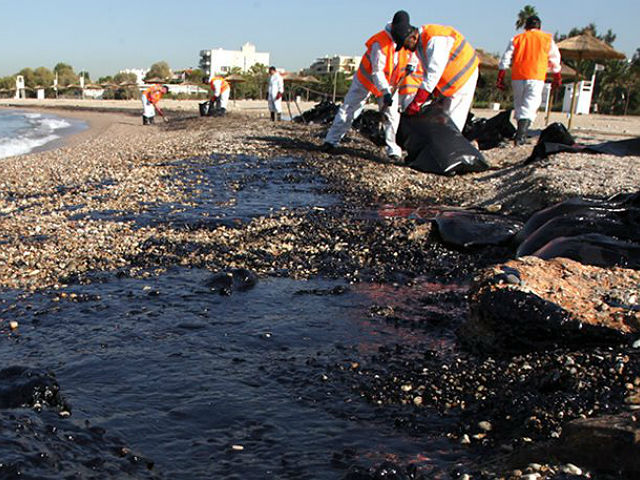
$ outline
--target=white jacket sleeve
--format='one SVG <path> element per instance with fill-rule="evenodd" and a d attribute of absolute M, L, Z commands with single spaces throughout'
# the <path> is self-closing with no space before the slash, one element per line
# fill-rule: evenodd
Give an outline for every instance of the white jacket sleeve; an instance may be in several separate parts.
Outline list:
<path fill-rule="evenodd" d="M 213 85 L 213 95 L 217 97 L 220 96 L 221 92 L 221 80 L 214 80 Z"/>
<path fill-rule="evenodd" d="M 278 75 L 278 83 L 277 85 L 278 93 L 280 93 L 284 94 L 284 81 L 282 76 Z"/>
<path fill-rule="evenodd" d="M 557 73 L 561 71 L 561 56 L 557 45 L 553 39 L 551 42 L 548 58 L 548 66 L 549 70 L 553 73 Z"/>
<path fill-rule="evenodd" d="M 387 79 L 384 73 L 384 69 L 386 65 L 387 59 L 386 55 L 382 52 L 379 43 L 374 43 L 371 48 L 371 57 L 372 79 L 374 86 L 380 91 L 384 93 L 391 93 L 391 88 Z"/>
<path fill-rule="evenodd" d="M 514 51 L 513 37 L 509 42 L 508 46 L 501 58 L 499 64 L 499 70 L 506 70 L 510 68 Z"/>
<path fill-rule="evenodd" d="M 430 93 L 435 90 L 449 61 L 450 53 L 454 43 L 454 38 L 447 36 L 434 36 L 429 41 L 426 47 L 426 58 L 421 59 L 424 69 L 424 80 L 420 88 L 424 89 Z"/>

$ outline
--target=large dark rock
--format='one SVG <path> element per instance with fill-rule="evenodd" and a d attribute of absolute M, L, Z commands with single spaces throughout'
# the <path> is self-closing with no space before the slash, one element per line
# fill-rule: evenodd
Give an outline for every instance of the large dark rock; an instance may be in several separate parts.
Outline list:
<path fill-rule="evenodd" d="M 490 352 L 515 352 L 569 346 L 604 345 L 632 341 L 640 332 L 640 312 L 638 294 L 640 272 L 621 268 L 605 269 L 584 265 L 568 259 L 560 258 L 547 261 L 534 257 L 526 257 L 486 271 L 474 282 L 469 295 L 470 313 L 468 321 L 461 327 L 459 333 L 464 343 L 474 349 Z"/>
<path fill-rule="evenodd" d="M 640 478 L 640 414 L 625 413 L 618 415 L 607 415 L 595 418 L 579 419 L 570 422 L 564 426 L 560 446 L 555 453 L 564 461 L 585 466 L 591 469 L 617 474 L 621 478 Z"/>
<path fill-rule="evenodd" d="M 235 291 L 245 291 L 251 289 L 256 285 L 258 278 L 255 274 L 249 270 L 242 268 L 227 270 L 216 273 L 207 281 L 207 285 L 212 291 L 220 294 L 221 295 L 230 295 Z"/>

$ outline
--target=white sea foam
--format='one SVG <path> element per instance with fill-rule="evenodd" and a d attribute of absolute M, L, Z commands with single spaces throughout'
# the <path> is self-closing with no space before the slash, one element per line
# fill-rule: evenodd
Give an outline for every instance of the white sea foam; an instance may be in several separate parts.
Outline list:
<path fill-rule="evenodd" d="M 24 154 L 31 152 L 34 149 L 45 145 L 52 141 L 60 138 L 60 136 L 54 132 L 73 126 L 67 120 L 59 118 L 48 117 L 38 113 L 24 113 L 23 116 L 25 120 L 23 126 L 17 129 L 10 130 L 3 135 L 0 135 L 0 158 Z"/>

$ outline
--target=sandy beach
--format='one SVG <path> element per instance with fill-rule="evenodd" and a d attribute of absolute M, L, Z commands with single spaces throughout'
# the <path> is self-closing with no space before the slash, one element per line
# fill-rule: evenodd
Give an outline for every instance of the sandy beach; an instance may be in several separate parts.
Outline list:
<path fill-rule="evenodd" d="M 199 118 L 196 102 L 174 101 L 162 102 L 171 121 L 148 126 L 141 125 L 139 102 L 0 101 L 0 107 L 38 109 L 86 121 L 90 128 L 66 139 L 63 147 L 0 160 L 0 288 L 25 297 L 40 291 L 63 302 L 69 300 L 67 286 L 99 283 L 99 275 L 148 280 L 177 266 L 217 272 L 245 268 L 261 279 L 281 277 L 296 280 L 330 278 L 373 287 L 359 287 L 372 297 L 371 315 L 395 321 L 396 335 L 404 313 L 419 316 L 429 304 L 416 304 L 412 297 L 437 282 L 443 285 L 432 297 L 445 305 L 442 316 L 465 311 L 468 284 L 477 272 L 509 258 L 513 254 L 505 247 L 465 252 L 444 247 L 431 236 L 431 210 L 441 206 L 471 208 L 524 220 L 537 210 L 575 196 L 601 200 L 616 194 L 637 192 L 640 184 L 640 158 L 590 154 L 560 154 L 523 166 L 534 144 L 484 151 L 491 170 L 451 178 L 422 173 L 388 162 L 380 149 L 353 131 L 335 155 L 319 152 L 327 126 L 268 121 L 266 102 L 232 102 L 226 118 Z M 321 390 L 340 398 L 351 388 L 354 400 L 390 407 L 377 413 L 386 425 L 404 425 L 414 433 L 429 431 L 416 412 L 425 404 L 449 416 L 455 392 L 443 381 L 444 398 L 429 400 L 423 384 L 419 402 L 391 391 L 413 392 L 413 385 L 401 375 L 428 376 L 435 386 L 444 371 L 414 373 L 411 359 L 427 357 L 424 344 L 412 344 L 409 336 L 395 340 L 401 346 L 373 353 L 327 354 L 326 365 L 307 360 L 300 378 L 322 378 Z M 534 352 L 498 364 L 470 356 L 451 347 L 439 361 L 452 362 L 451 381 L 476 391 L 497 371 L 492 393 L 499 403 L 501 378 L 516 378 L 531 364 L 539 374 L 571 360 L 589 365 L 575 375 L 599 377 L 589 384 L 595 397 L 634 379 L 635 356 L 622 377 L 609 378 L 605 372 L 622 353 L 614 349 L 596 352 L 601 364 L 588 352 Z M 339 199 L 326 204 L 313 197 L 305 207 L 279 206 L 257 216 L 210 218 L 206 209 L 233 207 L 242 195 L 261 195 L 255 188 L 271 164 L 292 184 L 319 181 L 323 193 Z M 479 407 L 475 414 L 460 412 L 461 422 L 438 433 L 458 449 L 465 439 L 501 458 L 532 439 L 521 429 L 484 441 L 489 431 L 477 433 L 476 423 L 488 412 Z M 577 118 L 575 133 L 579 141 L 590 142 L 640 136 L 640 118 L 590 116 Z M 563 419 L 597 414 L 587 399 L 578 406 L 566 403 L 540 406 L 540 438 L 554 438 Z M 246 170 L 250 179 L 222 176 L 225 164 Z M 1 321 L 21 306 L 2 304 Z M 562 471 L 543 468 L 537 478 L 553 478 Z M 340 290 L 309 290 L 319 296 L 340 295 Z M 467 461 L 477 472 L 483 462 L 470 454 Z M 406 418 L 394 412 L 405 407 L 417 408 Z M 216 191 L 222 184 L 233 193 L 227 197 Z M 484 110 L 473 113 L 487 118 L 496 112 Z M 532 461 L 543 463 L 549 458 L 540 453 Z M 403 296 L 392 289 L 405 284 Z M 610 410 L 621 408 L 622 400 L 616 400 Z M 340 453 L 339 461 L 348 463 L 348 454 Z M 443 346 L 456 341 L 445 335 Z M 544 126 L 540 114 L 534 128 Z M 564 118 L 559 114 L 552 114 L 552 121 Z M 314 104 L 301 104 L 303 111 Z"/>

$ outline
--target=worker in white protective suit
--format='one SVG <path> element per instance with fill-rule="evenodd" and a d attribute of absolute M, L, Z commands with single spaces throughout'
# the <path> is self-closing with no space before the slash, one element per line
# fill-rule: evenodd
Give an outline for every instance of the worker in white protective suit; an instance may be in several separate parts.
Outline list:
<path fill-rule="evenodd" d="M 420 27 L 417 41 L 414 48 L 424 73 L 423 81 L 412 102 L 406 110 L 407 115 L 415 115 L 419 113 L 422 107 L 428 100 L 440 102 L 443 107 L 443 111 L 448 114 L 460 132 L 464 127 L 473 99 L 478 78 L 478 69 L 479 61 L 474 49 L 468 42 L 462 34 L 452 27 L 432 24 L 428 24 Z"/>
<path fill-rule="evenodd" d="M 496 87 L 502 90 L 506 88 L 504 81 L 506 70 L 512 65 L 512 85 L 514 97 L 514 108 L 517 125 L 517 131 L 514 144 L 520 145 L 525 143 L 529 127 L 535 119 L 537 111 L 540 107 L 545 80 L 548 68 L 553 74 L 552 89 L 558 88 L 562 83 L 560 71 L 561 67 L 561 58 L 559 50 L 551 34 L 541 31 L 541 22 L 538 16 L 530 16 L 525 23 L 525 32 L 512 38 L 500 61 Z"/>
<path fill-rule="evenodd" d="M 395 89 L 407 65 L 410 52 L 403 48 L 407 38 L 415 28 L 410 25 L 408 12 L 398 11 L 394 16 L 392 22 L 366 42 L 367 50 L 361 61 L 359 68 L 345 97 L 324 140 L 323 151 L 331 152 L 349 130 L 355 118 L 362 112 L 370 95 L 375 95 L 382 116 L 387 156 L 394 161 L 401 159 L 402 151 L 396 142 L 396 134 L 400 118 L 398 107 L 398 95 Z"/>
<path fill-rule="evenodd" d="M 281 121 L 282 104 L 282 100 L 284 93 L 284 84 L 282 76 L 281 76 L 274 65 L 269 68 L 268 99 L 268 106 L 270 113 L 271 121 Z"/>
<path fill-rule="evenodd" d="M 211 104 L 210 108 L 216 108 L 216 115 L 220 116 L 224 116 L 226 113 L 227 106 L 230 95 L 230 84 L 223 76 L 216 76 L 210 79 L 209 85 L 212 93 L 212 96 L 210 100 Z"/>

